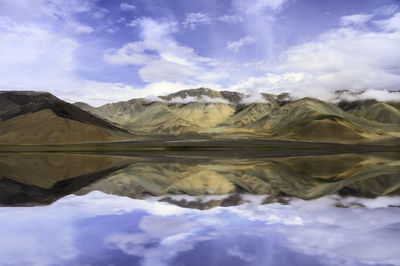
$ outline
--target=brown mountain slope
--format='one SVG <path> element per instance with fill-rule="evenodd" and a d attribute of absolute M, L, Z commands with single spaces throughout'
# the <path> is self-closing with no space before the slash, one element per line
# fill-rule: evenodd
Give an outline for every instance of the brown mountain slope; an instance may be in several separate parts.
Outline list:
<path fill-rule="evenodd" d="M 271 104 L 258 103 L 254 103 L 247 106 L 245 105 L 240 109 L 235 112 L 232 116 L 225 120 L 223 124 L 230 125 L 232 125 L 236 127 L 241 127 L 245 126 L 250 123 L 258 120 L 267 115 L 272 111 L 273 107 Z"/>
<path fill-rule="evenodd" d="M 362 101 L 350 103 L 345 103 L 343 102 L 339 104 L 341 108 L 349 113 L 353 114 L 355 116 L 363 118 L 368 120 L 391 124 L 400 124 L 400 110 L 387 103 L 377 102 L 373 100 L 367 101 Z"/>
<path fill-rule="evenodd" d="M 95 108 L 79 103 L 82 108 L 104 118 L 128 127 L 133 130 L 145 134 L 159 134 L 174 135 L 199 133 L 216 135 L 243 134 L 251 134 L 245 136 L 264 136 L 270 139 L 274 137 L 297 140 L 358 143 L 375 139 L 396 138 L 400 129 L 400 124 L 397 120 L 400 112 L 392 104 L 380 103 L 373 100 L 345 103 L 333 104 L 310 98 L 305 98 L 297 100 L 293 99 L 286 93 L 278 95 L 261 94 L 268 103 L 255 103 L 245 104 L 241 101 L 245 95 L 237 92 L 219 91 L 203 88 L 188 90 L 184 90 L 165 96 L 160 96 L 160 101 L 149 102 L 143 99 L 134 99 L 129 101 L 110 104 Z M 203 95 L 212 98 L 218 98 L 229 101 L 229 104 L 204 102 Z M 200 102 L 178 103 L 169 101 L 177 97 L 182 98 L 191 97 Z"/>
<path fill-rule="evenodd" d="M 157 102 L 154 102 L 146 107 L 142 112 L 138 112 L 132 119 L 130 123 L 126 124 L 126 128 L 127 127 L 138 132 L 146 133 L 159 134 L 179 135 L 186 134 L 193 134 L 198 133 L 199 127 L 191 122 L 182 118 L 175 114 L 170 110 L 166 104 Z"/>
<path fill-rule="evenodd" d="M 140 99 L 134 99 L 129 101 L 110 104 L 95 108 L 83 103 L 76 103 L 76 105 L 81 107 L 90 112 L 101 117 L 120 124 L 138 132 L 160 134 L 171 134 L 175 135 L 184 134 L 191 134 L 197 132 L 201 128 L 214 127 L 226 120 L 234 111 L 234 106 L 221 103 L 207 103 L 191 102 L 186 104 L 178 103 L 150 102 Z M 174 127 L 177 131 L 173 132 Z"/>
<path fill-rule="evenodd" d="M 273 136 L 295 139 L 322 141 L 329 141 L 350 142 L 364 139 L 362 134 L 367 132 L 363 128 L 348 120 L 343 117 L 343 111 L 335 105 L 326 103 L 315 99 L 305 98 L 283 106 L 273 111 L 268 115 L 257 121 L 248 125 L 248 127 L 256 130 L 265 132 Z"/>
<path fill-rule="evenodd" d="M 106 141 L 120 140 L 132 137 L 132 132 L 119 126 L 106 121 L 83 110 L 74 105 L 65 102 L 47 93 L 25 92 L 2 92 L 0 95 L 0 102 L 7 103 L 7 107 L 2 106 L 0 116 L 0 143 L 13 144 L 28 143 L 33 144 L 56 143 L 72 143 Z"/>
<path fill-rule="evenodd" d="M 84 110 L 113 122 L 123 125 L 127 124 L 132 121 L 133 117 L 139 112 L 143 111 L 145 109 L 144 105 L 148 105 L 150 103 L 145 100 L 140 98 L 138 99 L 132 99 L 132 100 L 113 103 L 106 104 L 96 108 L 84 103 L 78 102 L 74 104 Z"/>
<path fill-rule="evenodd" d="M 291 139 L 306 140 L 332 141 L 333 142 L 347 142 L 360 141 L 366 138 L 362 134 L 366 132 L 361 128 L 355 124 L 340 117 L 336 116 L 323 115 L 310 121 L 292 128 L 290 132 L 284 136 Z"/>
<path fill-rule="evenodd" d="M 234 107 L 230 105 L 221 103 L 204 103 L 192 102 L 187 104 L 175 105 L 175 108 L 170 108 L 171 111 L 178 116 L 187 120 L 191 122 L 199 127 L 205 127 L 205 128 L 217 126 L 231 116 L 234 112 Z"/>
<path fill-rule="evenodd" d="M 0 114 L 6 113 L 13 109 L 26 105 L 31 104 L 40 104 L 57 101 L 61 100 L 49 93 L 45 92 L 23 91 L 0 91 Z"/>
<path fill-rule="evenodd" d="M 104 106 L 91 111 L 89 106 L 82 106 L 87 110 L 113 121 L 128 125 L 133 130 L 150 133 L 176 135 L 196 132 L 215 135 L 221 135 L 244 134 L 249 137 L 254 136 L 272 138 L 276 137 L 297 140 L 332 142 L 344 142 L 353 143 L 390 140 L 400 137 L 400 113 L 397 102 L 384 103 L 373 100 L 368 100 L 352 102 L 341 102 L 337 104 L 333 104 L 310 98 L 295 100 L 286 93 L 276 95 L 263 93 L 262 97 L 269 103 L 251 103 L 245 104 L 241 101 L 247 96 L 241 93 L 224 91 L 215 91 L 210 89 L 200 88 L 191 90 L 184 90 L 165 96 L 160 96 L 161 101 L 150 103 L 139 99 L 107 105 L 107 112 Z M 167 102 L 177 97 L 181 98 L 190 97 L 197 98 L 200 102 L 180 103 Z M 229 100 L 229 104 L 219 103 L 206 103 L 201 96 Z M 152 110 L 155 103 L 164 107 L 156 111 Z M 178 129 L 175 133 L 174 128 Z"/>

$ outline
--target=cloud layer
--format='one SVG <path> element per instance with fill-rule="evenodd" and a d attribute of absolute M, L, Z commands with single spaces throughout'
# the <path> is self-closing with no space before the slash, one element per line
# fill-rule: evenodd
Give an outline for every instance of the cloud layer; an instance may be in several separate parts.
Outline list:
<path fill-rule="evenodd" d="M 398 4 L 385 0 L 379 5 L 369 0 L 370 9 L 348 4 L 323 14 L 319 5 L 312 9 L 304 2 L 285 0 L 259 0 L 253 1 L 233 0 L 228 3 L 212 3 L 200 0 L 196 8 L 180 3 L 141 3 L 129 1 L 117 1 L 107 5 L 95 0 L 78 1 L 38 0 L 34 4 L 27 0 L 0 0 L 0 89 L 28 89 L 49 91 L 68 101 L 85 101 L 95 105 L 137 97 L 141 97 L 197 87 L 208 87 L 215 89 L 235 90 L 252 94 L 289 92 L 295 97 L 310 96 L 332 101 L 334 91 L 346 89 L 369 91 L 362 96 L 386 98 L 388 91 L 395 91 L 400 89 L 400 12 Z M 359 11 L 350 14 L 346 8 Z"/>

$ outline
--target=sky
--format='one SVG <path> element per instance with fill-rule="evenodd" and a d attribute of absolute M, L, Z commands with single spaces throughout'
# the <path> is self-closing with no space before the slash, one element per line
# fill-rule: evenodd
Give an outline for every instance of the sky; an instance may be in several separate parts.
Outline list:
<path fill-rule="evenodd" d="M 335 90 L 366 90 L 368 96 L 382 100 L 390 100 L 394 96 L 388 92 L 400 90 L 400 0 L 214 0 L 0 0 L 0 90 L 33 90 L 48 91 L 69 102 L 83 101 L 96 106 L 107 103 L 170 93 L 183 89 L 206 87 L 217 90 L 233 90 L 253 94 L 263 92 L 272 93 L 289 92 L 295 97 L 311 96 L 326 100 L 330 100 Z"/>

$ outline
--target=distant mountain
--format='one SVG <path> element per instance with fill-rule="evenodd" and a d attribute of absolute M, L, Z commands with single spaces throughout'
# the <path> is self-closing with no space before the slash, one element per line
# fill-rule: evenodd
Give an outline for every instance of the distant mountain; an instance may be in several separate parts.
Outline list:
<path fill-rule="evenodd" d="M 224 121 L 224 123 L 228 125 L 232 125 L 236 127 L 240 127 L 248 125 L 250 123 L 254 122 L 271 113 L 273 109 L 273 105 L 271 104 L 257 103 L 247 105 L 243 105 L 242 108 L 238 109 L 235 113 Z"/>
<path fill-rule="evenodd" d="M 119 124 L 141 134 L 191 135 L 196 133 L 226 136 L 230 136 L 239 132 L 249 137 L 274 138 L 297 140 L 352 143 L 365 142 L 372 140 L 396 137 L 400 131 L 400 111 L 397 103 L 386 103 L 374 101 L 341 102 L 337 104 L 328 103 L 313 98 L 293 99 L 286 93 L 276 95 L 263 93 L 255 102 L 248 101 L 246 95 L 237 92 L 217 91 L 205 88 L 189 90 L 184 90 L 164 96 L 160 96 L 158 101 L 151 101 L 143 99 L 135 99 L 128 101 L 109 104 L 96 108 L 80 103 L 76 104 L 82 108 L 94 114 Z"/>
<path fill-rule="evenodd" d="M 168 101 L 170 101 L 177 98 L 184 99 L 187 97 L 191 97 L 200 98 L 201 96 L 205 96 L 210 98 L 227 100 L 229 103 L 234 104 L 238 104 L 241 100 L 243 98 L 243 94 L 242 93 L 227 91 L 217 91 L 207 88 L 198 88 L 196 89 L 184 90 L 164 96 L 159 96 L 159 98 Z"/>
<path fill-rule="evenodd" d="M 293 99 L 287 94 L 276 95 L 263 93 L 254 98 L 237 92 L 217 91 L 205 88 L 185 90 L 151 100 L 141 98 L 94 107 L 80 101 L 73 105 L 63 101 L 48 93 L 42 92 L 0 92 L 0 143 L 74 143 L 111 141 L 132 139 L 134 133 L 137 137 L 150 137 L 155 135 L 192 136 L 200 135 L 209 137 L 278 139 L 349 143 L 392 143 L 399 143 L 400 129 L 400 104 L 395 102 L 379 102 L 375 100 L 344 101 L 334 104 L 311 98 Z"/>
<path fill-rule="evenodd" d="M 335 141 L 339 140 L 352 141 L 358 141 L 364 138 L 363 134 L 368 133 L 365 129 L 355 123 L 350 117 L 344 116 L 343 111 L 335 105 L 326 103 L 315 99 L 308 98 L 304 98 L 281 107 L 274 110 L 269 114 L 249 125 L 249 127 L 259 131 L 268 132 L 270 135 L 284 137 L 291 139 L 323 141 Z"/>
<path fill-rule="evenodd" d="M 135 128 L 138 132 L 158 134 L 180 135 L 183 134 L 193 134 L 198 133 L 199 127 L 188 120 L 181 117 L 173 113 L 167 105 L 163 103 L 155 102 L 148 105 L 141 111 L 132 116 L 129 123 L 125 124 L 126 127 L 131 128 Z"/>
<path fill-rule="evenodd" d="M 132 137 L 133 132 L 114 124 L 83 110 L 72 104 L 63 101 L 54 96 L 49 93 L 43 92 L 21 91 L 17 92 L 11 91 L 0 92 L 0 143 L 12 144 L 27 143 L 37 144 L 50 143 L 75 143 L 122 140 Z"/>
<path fill-rule="evenodd" d="M 364 101 L 347 102 L 343 101 L 339 103 L 339 107 L 343 110 L 354 115 L 365 119 L 379 122 L 383 123 L 394 124 L 399 123 L 400 119 L 400 114 L 399 105 L 392 104 L 388 103 L 377 102 L 376 100 L 366 100 Z"/>

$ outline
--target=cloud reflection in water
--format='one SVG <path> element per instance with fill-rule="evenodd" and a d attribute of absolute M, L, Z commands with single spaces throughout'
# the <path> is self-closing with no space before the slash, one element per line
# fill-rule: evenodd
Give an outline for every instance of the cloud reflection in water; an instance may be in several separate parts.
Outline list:
<path fill-rule="evenodd" d="M 68 196 L 49 206 L 42 207 L 20 208 L 5 207 L 0 209 L 0 265 L 213 265 L 400 265 L 400 255 L 398 249 L 400 242 L 400 208 L 387 206 L 400 204 L 400 198 L 390 197 L 383 197 L 373 200 L 349 198 L 344 200 L 334 196 L 324 197 L 314 201 L 292 200 L 290 205 L 271 204 L 267 205 L 259 205 L 255 197 L 249 197 L 253 202 L 233 207 L 219 207 L 204 211 L 181 208 L 167 203 L 148 200 L 138 200 L 110 195 L 96 191 L 84 196 Z M 340 205 L 353 205 L 348 208 L 335 207 L 341 200 Z M 368 207 L 355 206 L 361 204 Z"/>

